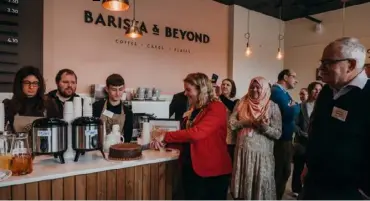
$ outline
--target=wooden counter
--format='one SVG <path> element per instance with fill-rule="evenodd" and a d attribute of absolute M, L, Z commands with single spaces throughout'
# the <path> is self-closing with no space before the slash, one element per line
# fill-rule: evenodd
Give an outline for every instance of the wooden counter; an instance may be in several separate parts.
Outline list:
<path fill-rule="evenodd" d="M 23 176 L 14 176 L 4 181 L 0 182 L 0 199 L 13 200 L 29 200 L 54 199 L 61 200 L 65 199 L 72 200 L 112 200 L 137 199 L 144 200 L 155 199 L 157 200 L 172 199 L 172 193 L 173 177 L 179 153 L 176 149 L 171 152 L 163 152 L 148 150 L 143 151 L 143 159 L 132 161 L 110 161 L 103 159 L 101 155 L 97 152 L 86 153 L 77 163 L 66 159 L 66 164 L 58 164 L 55 158 L 47 156 L 41 156 L 36 158 L 34 162 L 34 170 L 31 174 Z"/>

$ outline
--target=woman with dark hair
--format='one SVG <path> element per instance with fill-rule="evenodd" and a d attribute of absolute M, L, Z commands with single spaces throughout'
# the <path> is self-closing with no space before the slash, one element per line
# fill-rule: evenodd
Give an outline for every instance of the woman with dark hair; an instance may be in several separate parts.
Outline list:
<path fill-rule="evenodd" d="M 233 111 L 236 104 L 236 103 L 240 100 L 235 98 L 236 94 L 236 87 L 235 82 L 231 79 L 227 78 L 222 81 L 221 88 L 221 94 L 219 97 L 223 104 L 226 106 L 227 110 L 228 117 L 230 116 Z M 230 125 L 228 125 L 226 142 L 227 142 L 228 147 L 228 151 L 230 155 L 230 156 L 233 160 L 235 147 L 236 140 L 236 136 L 233 132 L 230 127 Z"/>
<path fill-rule="evenodd" d="M 25 66 L 18 71 L 15 76 L 13 86 L 13 96 L 10 100 L 6 98 L 3 102 L 5 107 L 5 120 L 9 123 L 10 129 L 14 132 L 29 132 L 31 123 L 36 119 L 42 117 L 57 117 L 57 112 L 56 107 L 51 101 L 46 99 L 45 92 L 45 86 L 44 79 L 39 70 L 32 66 Z"/>

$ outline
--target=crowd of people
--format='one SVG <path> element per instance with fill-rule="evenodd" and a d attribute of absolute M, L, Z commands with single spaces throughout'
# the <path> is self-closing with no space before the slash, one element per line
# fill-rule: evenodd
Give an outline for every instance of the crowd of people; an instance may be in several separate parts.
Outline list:
<path fill-rule="evenodd" d="M 262 76 L 255 77 L 250 82 L 248 91 L 240 99 L 236 99 L 236 85 L 232 79 L 224 79 L 219 87 L 212 84 L 207 75 L 200 73 L 190 73 L 184 80 L 184 91 L 174 95 L 170 107 L 170 117 L 174 114 L 176 119 L 182 122 L 181 130 L 168 132 L 163 130 L 154 130 L 152 148 L 157 149 L 164 146 L 177 146 L 181 150 L 178 173 L 181 182 L 174 185 L 174 198 L 208 200 L 226 199 L 229 192 L 234 199 L 263 199 L 274 200 L 283 198 L 288 179 L 292 174 L 292 190 L 299 199 L 368 199 L 370 192 L 370 161 L 368 157 L 370 152 L 370 83 L 367 76 L 368 68 L 365 64 L 366 49 L 356 38 L 342 38 L 329 43 L 323 51 L 319 70 L 322 81 L 314 81 L 299 92 L 300 102 L 295 101 L 288 92 L 297 85 L 297 74 L 289 69 L 284 69 L 278 74 L 276 83 L 271 83 Z M 14 81 L 12 98 L 4 100 L 7 129 L 13 132 L 28 132 L 33 120 L 42 117 L 63 118 L 63 106 L 66 101 L 72 101 L 76 96 L 77 76 L 71 69 L 62 69 L 56 76 L 55 81 L 57 89 L 45 94 L 45 82 L 39 70 L 31 66 L 25 66 L 17 72 Z M 93 103 L 93 116 L 100 118 L 105 122 L 109 131 L 113 124 L 119 124 L 126 142 L 131 142 L 133 125 L 133 113 L 121 100 L 125 87 L 125 82 L 120 74 L 112 74 L 106 78 L 106 99 Z M 292 161 L 294 169 L 291 175 Z"/>
<path fill-rule="evenodd" d="M 221 90 L 215 90 L 207 76 L 202 73 L 189 74 L 184 80 L 184 91 L 175 95 L 170 106 L 170 113 L 183 122 L 182 130 L 171 132 L 160 130 L 153 131 L 153 148 L 180 142 L 185 149 L 181 152 L 181 167 L 184 195 L 184 199 L 226 199 L 229 192 L 234 199 L 256 199 L 281 200 L 286 190 L 287 182 L 291 174 L 291 165 L 293 161 L 292 190 L 297 199 L 331 199 L 344 200 L 369 199 L 370 189 L 370 162 L 368 158 L 370 151 L 370 115 L 370 83 L 367 76 L 368 68 L 365 64 L 366 49 L 356 38 L 344 37 L 336 40 L 327 45 L 323 52 L 320 65 L 318 69 L 322 80 L 313 82 L 299 92 L 300 102 L 295 101 L 288 92 L 297 85 L 297 74 L 289 69 L 285 69 L 278 74 L 276 83 L 271 84 L 262 76 L 253 78 L 245 95 L 239 100 L 235 98 L 236 86 L 230 78 L 222 81 Z"/>

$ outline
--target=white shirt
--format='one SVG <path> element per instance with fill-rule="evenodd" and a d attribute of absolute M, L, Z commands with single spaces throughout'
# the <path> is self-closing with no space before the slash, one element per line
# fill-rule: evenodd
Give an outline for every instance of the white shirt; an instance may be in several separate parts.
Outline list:
<path fill-rule="evenodd" d="M 350 83 L 343 87 L 338 91 L 337 91 L 333 89 L 334 96 L 333 99 L 336 100 L 340 97 L 346 94 L 352 89 L 356 87 L 362 89 L 364 88 L 368 80 L 368 78 L 365 71 L 363 69 Z"/>
<path fill-rule="evenodd" d="M 314 101 L 312 102 L 306 102 L 307 111 L 308 117 L 310 117 L 312 113 L 315 103 Z"/>

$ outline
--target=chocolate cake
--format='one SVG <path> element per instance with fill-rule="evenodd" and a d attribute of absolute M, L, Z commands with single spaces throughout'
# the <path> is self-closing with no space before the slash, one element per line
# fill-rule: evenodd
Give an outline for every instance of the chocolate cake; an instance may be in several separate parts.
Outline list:
<path fill-rule="evenodd" d="M 108 158 L 111 160 L 133 160 L 140 159 L 142 155 L 142 150 L 141 145 L 136 144 L 132 143 L 120 143 L 118 144 L 112 145 L 109 149 L 109 153 Z"/>

